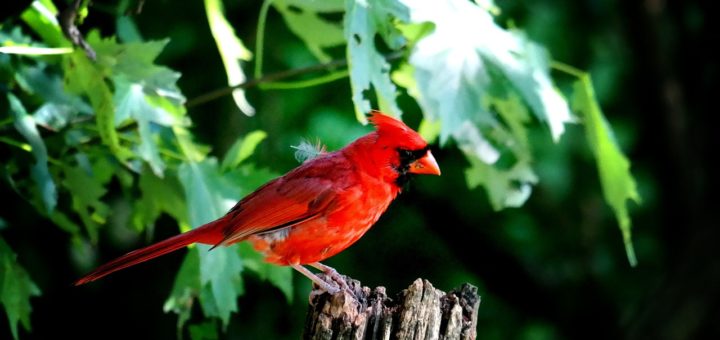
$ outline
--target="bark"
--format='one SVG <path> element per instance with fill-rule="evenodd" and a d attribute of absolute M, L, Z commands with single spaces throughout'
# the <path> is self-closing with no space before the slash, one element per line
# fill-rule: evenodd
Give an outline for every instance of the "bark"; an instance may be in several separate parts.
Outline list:
<path fill-rule="evenodd" d="M 427 280 L 418 279 L 393 298 L 389 298 L 384 287 L 378 287 L 372 290 L 367 287 L 362 287 L 358 280 L 346 279 L 352 292 L 342 291 L 334 295 L 324 294 L 311 297 L 303 337 L 305 339 L 341 340 L 346 339 L 386 340 L 393 339 L 476 339 L 477 315 L 480 303 L 480 297 L 477 293 L 477 288 L 466 283 L 447 293 L 437 289 Z"/>

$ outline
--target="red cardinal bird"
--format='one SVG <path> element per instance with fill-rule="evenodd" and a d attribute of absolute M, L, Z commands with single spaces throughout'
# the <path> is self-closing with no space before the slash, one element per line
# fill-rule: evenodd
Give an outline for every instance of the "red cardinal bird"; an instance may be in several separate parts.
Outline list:
<path fill-rule="evenodd" d="M 241 200 L 223 217 L 187 232 L 127 254 L 99 267 L 74 283 L 79 285 L 94 281 L 114 272 L 196 243 L 227 246 L 242 241 L 248 241 L 271 263 L 291 266 L 312 280 L 322 289 L 334 295 L 340 288 L 321 279 L 302 265 L 309 265 L 319 269 L 342 284 L 335 270 L 318 262 L 340 252 L 358 240 L 379 218 L 412 175 L 419 174 L 440 175 L 440 170 L 425 140 L 401 121 L 374 111 L 369 118 L 377 130 L 360 138 L 338 151 L 322 154 L 305 162 L 290 172 L 265 184 Z"/>

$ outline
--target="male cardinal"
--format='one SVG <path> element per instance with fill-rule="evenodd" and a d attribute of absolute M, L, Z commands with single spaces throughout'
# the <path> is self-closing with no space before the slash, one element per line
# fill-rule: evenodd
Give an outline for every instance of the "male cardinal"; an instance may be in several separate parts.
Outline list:
<path fill-rule="evenodd" d="M 141 249 L 133 251 L 99 267 L 74 283 L 79 285 L 94 281 L 114 272 L 196 243 L 227 246 L 242 241 L 247 241 L 271 263 L 290 266 L 309 278 L 323 290 L 333 294 L 339 291 L 340 287 L 322 280 L 302 265 L 311 265 L 338 281 L 337 271 L 319 262 L 340 252 L 358 240 L 379 218 L 409 179 L 416 174 L 440 175 L 440 169 L 425 140 L 402 122 L 375 110 L 369 118 L 376 130 L 356 140 L 340 150 L 318 155 L 288 173 L 265 184 L 241 200 L 223 217 L 194 229 Z"/>

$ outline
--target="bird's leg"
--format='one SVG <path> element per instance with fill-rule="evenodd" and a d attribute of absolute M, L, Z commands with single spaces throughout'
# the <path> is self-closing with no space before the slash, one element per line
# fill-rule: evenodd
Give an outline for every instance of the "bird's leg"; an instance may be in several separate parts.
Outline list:
<path fill-rule="evenodd" d="M 289 265 L 299 272 L 307 277 L 320 287 L 320 289 L 325 291 L 332 295 L 339 292 L 341 290 L 336 286 L 334 286 L 327 282 L 322 279 L 310 271 L 306 268 L 298 264 Z M 313 291 L 313 295 L 318 295 L 320 294 L 315 294 Z M 333 268 L 327 267 L 331 269 Z"/>
<path fill-rule="evenodd" d="M 340 285 L 342 289 L 354 295 L 353 291 L 351 290 L 346 281 L 334 268 L 330 267 L 319 262 L 311 263 L 309 265 L 321 271 L 327 275 Z"/>

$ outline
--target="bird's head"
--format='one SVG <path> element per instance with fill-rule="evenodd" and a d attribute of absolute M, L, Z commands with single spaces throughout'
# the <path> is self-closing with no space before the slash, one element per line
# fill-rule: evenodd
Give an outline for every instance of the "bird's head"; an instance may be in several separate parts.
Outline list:
<path fill-rule="evenodd" d="M 369 120 L 376 128 L 371 155 L 376 165 L 380 165 L 384 175 L 392 180 L 401 188 L 413 175 L 425 174 L 430 175 L 440 175 L 440 169 L 430 150 L 427 142 L 415 131 L 410 128 L 401 121 L 377 111 L 373 111 L 369 116 Z"/>

